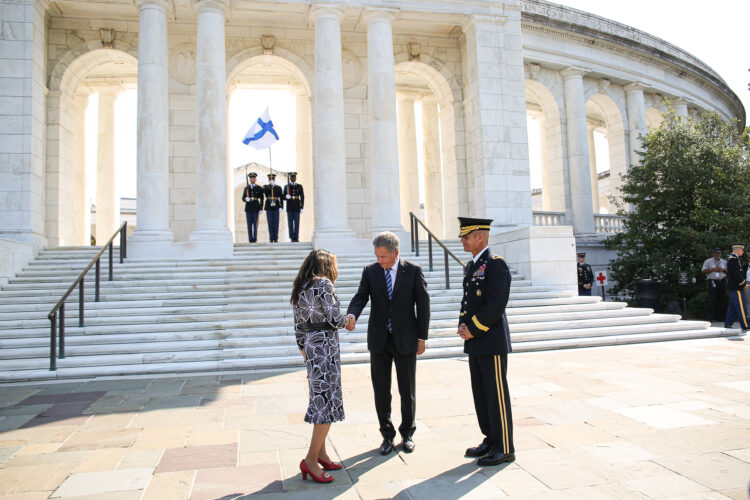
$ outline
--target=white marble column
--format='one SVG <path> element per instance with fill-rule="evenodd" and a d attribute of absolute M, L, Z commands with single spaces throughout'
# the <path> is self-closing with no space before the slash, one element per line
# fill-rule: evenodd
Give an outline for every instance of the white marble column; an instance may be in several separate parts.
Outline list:
<path fill-rule="evenodd" d="M 73 210 L 74 244 L 87 246 L 91 245 L 91 212 L 87 192 L 86 146 L 85 134 L 86 128 L 85 116 L 89 98 L 89 92 L 79 92 L 75 96 L 74 105 L 75 133 L 74 156 L 74 193 Z"/>
<path fill-rule="evenodd" d="M 638 83 L 632 83 L 624 86 L 626 94 L 626 104 L 628 117 L 629 133 L 629 168 L 639 164 L 640 160 L 640 155 L 638 151 L 641 147 L 641 136 L 646 134 L 647 130 L 647 126 L 646 111 L 644 95 L 644 87 Z"/>
<path fill-rule="evenodd" d="M 137 161 L 137 218 L 136 229 L 130 241 L 137 255 L 140 245 L 173 240 L 169 226 L 169 170 L 168 159 L 169 137 L 168 129 L 169 123 L 167 13 L 170 4 L 165 0 L 134 0 L 140 10 L 139 19 L 138 46 Z"/>
<path fill-rule="evenodd" d="M 567 130 L 568 162 L 571 198 L 572 225 L 576 236 L 595 233 L 594 225 L 591 176 L 586 115 L 583 86 L 583 75 L 588 71 L 574 67 L 569 67 L 561 71 L 564 82 L 564 93 Z"/>
<path fill-rule="evenodd" d="M 123 90 L 119 84 L 106 85 L 102 84 L 97 89 L 99 96 L 98 123 L 97 170 L 96 226 L 96 245 L 103 245 L 111 237 L 118 227 L 120 222 L 120 206 L 118 192 L 116 188 L 115 154 L 114 135 L 114 104 L 117 97 Z"/>
<path fill-rule="evenodd" d="M 598 214 L 600 209 L 598 182 L 597 166 L 595 150 L 595 142 L 594 135 L 595 125 L 587 122 L 588 138 L 588 145 L 590 168 L 591 184 L 593 208 L 594 214 Z"/>
<path fill-rule="evenodd" d="M 311 241 L 315 221 L 314 199 L 315 185 L 312 164 L 311 104 L 309 95 L 302 88 L 296 90 L 296 165 L 293 170 L 298 172 L 297 179 L 305 190 L 305 206 L 300 217 L 300 241 Z"/>
<path fill-rule="evenodd" d="M 316 220 L 312 244 L 317 248 L 325 248 L 335 252 L 339 250 L 346 250 L 348 242 L 356 238 L 349 225 L 347 215 L 347 187 L 344 116 L 343 80 L 340 24 L 342 12 L 339 8 L 326 5 L 314 5 L 309 15 L 315 27 L 315 88 L 314 103 L 315 177 L 314 192 Z"/>
<path fill-rule="evenodd" d="M 467 82 L 465 93 L 468 187 L 470 193 L 472 216 L 494 218 L 493 227 L 503 231 L 532 226 L 533 223 L 526 123 L 526 103 L 520 21 L 520 10 L 506 9 L 503 16 L 472 15 L 465 20 L 462 26 L 465 36 L 464 44 L 466 73 L 463 77 Z"/>
<path fill-rule="evenodd" d="M 419 203 L 419 181 L 415 116 L 415 101 L 421 95 L 409 91 L 399 92 L 397 94 L 398 111 L 397 115 L 398 121 L 398 174 L 400 190 L 401 216 L 401 222 L 404 227 L 409 227 L 410 219 L 409 213 L 413 212 L 421 218 Z"/>
<path fill-rule="evenodd" d="M 439 132 L 439 120 L 438 103 L 434 94 L 421 98 L 422 113 L 423 159 L 425 202 L 425 216 L 428 227 L 439 237 L 445 237 L 443 191 L 443 182 Z"/>
<path fill-rule="evenodd" d="M 681 98 L 676 98 L 671 103 L 672 107 L 677 115 L 684 117 L 688 117 L 688 101 Z"/>
<path fill-rule="evenodd" d="M 369 152 L 372 181 L 371 205 L 373 208 L 371 229 L 374 234 L 383 231 L 391 231 L 403 235 L 407 232 L 401 222 L 398 139 L 396 111 L 396 98 L 392 30 L 391 23 L 394 17 L 393 10 L 377 9 L 366 9 L 362 19 L 367 26 L 369 122 L 370 135 Z"/>
<path fill-rule="evenodd" d="M 223 255 L 232 252 L 232 236 L 228 227 L 227 214 L 227 170 L 226 149 L 227 141 L 225 23 L 225 17 L 229 4 L 229 0 L 194 0 L 193 4 L 198 13 L 196 77 L 197 87 L 197 157 L 196 180 L 196 226 L 189 238 L 191 242 L 211 242 L 207 252 L 213 255 Z"/>

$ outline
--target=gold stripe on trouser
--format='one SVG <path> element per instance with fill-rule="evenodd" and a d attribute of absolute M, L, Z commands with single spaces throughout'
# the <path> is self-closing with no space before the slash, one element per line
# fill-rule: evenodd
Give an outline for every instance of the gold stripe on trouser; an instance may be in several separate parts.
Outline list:
<path fill-rule="evenodd" d="M 738 290 L 737 292 L 740 311 L 741 312 L 740 325 L 742 325 L 747 328 L 748 324 L 747 323 L 747 318 L 744 311 L 743 302 L 742 292 Z"/>
<path fill-rule="evenodd" d="M 498 394 L 499 406 L 502 427 L 502 431 L 503 449 L 504 453 L 509 454 L 510 452 L 507 421 L 504 397 L 504 387 L 502 381 L 502 361 L 500 355 L 494 355 L 495 367 L 496 386 Z"/>

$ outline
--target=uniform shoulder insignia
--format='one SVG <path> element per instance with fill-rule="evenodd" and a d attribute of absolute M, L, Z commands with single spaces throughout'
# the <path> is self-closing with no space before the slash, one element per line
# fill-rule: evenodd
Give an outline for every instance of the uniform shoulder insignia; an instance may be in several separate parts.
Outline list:
<path fill-rule="evenodd" d="M 494 260 L 495 260 L 499 259 L 504 261 L 504 258 L 500 256 L 496 256 L 496 255 L 491 258 Z"/>

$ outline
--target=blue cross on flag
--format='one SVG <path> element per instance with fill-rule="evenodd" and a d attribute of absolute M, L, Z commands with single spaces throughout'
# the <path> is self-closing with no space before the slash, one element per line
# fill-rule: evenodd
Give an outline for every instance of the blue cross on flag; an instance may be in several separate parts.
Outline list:
<path fill-rule="evenodd" d="M 255 148 L 256 149 L 265 149 L 269 147 L 275 142 L 279 140 L 279 137 L 274 128 L 268 112 L 268 107 L 264 112 L 257 120 L 245 135 L 242 142 Z"/>

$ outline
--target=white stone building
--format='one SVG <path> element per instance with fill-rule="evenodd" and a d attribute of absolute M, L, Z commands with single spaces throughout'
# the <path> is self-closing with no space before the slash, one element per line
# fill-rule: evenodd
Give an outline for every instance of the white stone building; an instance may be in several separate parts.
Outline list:
<path fill-rule="evenodd" d="M 540 0 L 369 1 L 173 0 L 0 0 L 0 246 L 5 276 L 42 246 L 89 244 L 83 161 L 85 95 L 100 93 L 97 212 L 97 232 L 112 234 L 119 221 L 113 185 L 112 103 L 119 90 L 135 85 L 138 91 L 137 229 L 130 240 L 129 256 L 230 256 L 236 211 L 233 175 L 227 163 L 227 95 L 241 86 L 284 85 L 297 94 L 297 169 L 305 183 L 313 244 L 337 251 L 366 248 L 373 233 L 383 230 L 406 232 L 408 212 L 418 209 L 415 135 L 424 136 L 425 221 L 437 235 L 454 238 L 458 214 L 494 218 L 493 245 L 522 273 L 537 284 L 573 285 L 575 247 L 597 243 L 609 217 L 595 215 L 599 196 L 591 135 L 596 129 L 606 133 L 611 169 L 610 190 L 617 191 L 619 176 L 635 162 L 640 134 L 661 118 L 665 98 L 683 116 L 709 109 L 744 123 L 745 111 L 737 97 L 713 70 L 689 54 L 653 36 L 600 17 Z M 554 215 L 534 217 L 528 165 L 527 113 L 542 123 L 543 211 Z M 423 128 L 414 129 L 415 101 L 422 103 Z"/>

